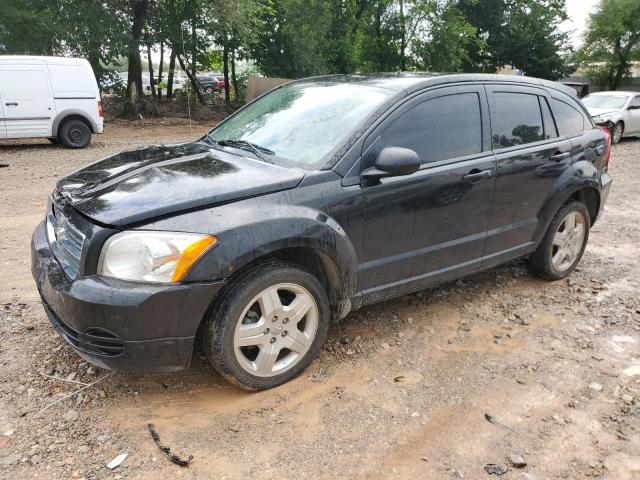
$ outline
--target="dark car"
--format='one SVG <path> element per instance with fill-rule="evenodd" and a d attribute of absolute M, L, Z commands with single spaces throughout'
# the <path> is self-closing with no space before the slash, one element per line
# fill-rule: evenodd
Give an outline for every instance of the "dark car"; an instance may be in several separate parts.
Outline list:
<path fill-rule="evenodd" d="M 532 271 L 549 280 L 565 278 L 577 266 L 587 243 L 590 228 L 601 213 L 612 183 L 607 170 L 611 145 L 604 131 L 596 127 L 570 87 L 532 78 L 485 75 L 416 75 L 334 76 L 293 81 L 251 102 L 194 143 L 151 147 L 120 153 L 83 168 L 59 181 L 51 197 L 45 220 L 34 230 L 32 269 L 45 309 L 55 329 L 82 357 L 102 367 L 137 372 L 179 370 L 188 366 L 197 337 L 214 367 L 232 381 L 248 389 L 267 389 L 292 379 L 313 360 L 325 340 L 330 323 L 363 306 L 436 285 L 525 256 Z"/>
<path fill-rule="evenodd" d="M 223 75 L 215 75 L 198 74 L 196 76 L 198 83 L 203 90 L 207 92 L 213 93 L 224 92 L 225 88 L 225 81 Z"/>

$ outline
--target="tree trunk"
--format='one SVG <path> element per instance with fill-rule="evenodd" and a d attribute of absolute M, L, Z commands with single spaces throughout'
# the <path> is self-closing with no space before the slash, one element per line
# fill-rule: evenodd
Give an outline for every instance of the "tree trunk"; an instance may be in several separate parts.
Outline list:
<path fill-rule="evenodd" d="M 128 50 L 128 71 L 127 92 L 128 110 L 130 114 L 136 115 L 139 111 L 140 103 L 143 97 L 142 76 L 142 70 L 139 46 L 147 8 L 148 4 L 148 0 L 136 0 L 133 4 L 133 19 L 131 31 L 131 40 Z"/>
<path fill-rule="evenodd" d="M 204 104 L 205 103 L 196 78 L 188 69 L 185 63 L 180 55 L 177 55 L 177 58 L 180 64 L 181 68 L 185 71 L 196 94 L 200 103 Z"/>
<path fill-rule="evenodd" d="M 191 72 L 193 77 L 196 78 L 197 48 L 197 37 L 196 33 L 197 13 L 195 2 L 195 0 L 191 0 L 192 9 L 191 28 L 191 65 L 192 69 Z"/>
<path fill-rule="evenodd" d="M 172 44 L 171 49 L 171 53 L 170 57 L 168 77 L 167 86 L 167 99 L 173 99 L 173 84 L 175 67 L 176 55 L 174 46 Z"/>
<path fill-rule="evenodd" d="M 235 61 L 235 49 L 231 49 L 231 74 L 232 82 L 234 90 L 234 101 L 238 102 L 239 101 L 238 94 L 238 83 L 236 74 Z"/>
<path fill-rule="evenodd" d="M 406 62 L 405 58 L 406 46 L 406 27 L 404 11 L 404 4 L 403 0 L 399 0 L 399 10 L 401 34 L 400 55 L 400 70 L 405 72 L 406 68 Z"/>
<path fill-rule="evenodd" d="M 150 85 L 152 96 L 153 98 L 157 98 L 156 85 L 156 83 L 154 77 L 154 73 L 151 54 L 151 46 L 150 42 L 147 46 L 148 67 L 150 80 Z"/>
<path fill-rule="evenodd" d="M 223 69 L 225 89 L 225 101 L 228 105 L 230 102 L 230 93 L 228 88 L 230 84 L 229 79 L 229 50 L 227 44 L 227 40 L 225 37 L 225 42 L 223 46 Z"/>
<path fill-rule="evenodd" d="M 158 82 L 160 85 L 163 81 L 163 73 L 164 51 L 164 42 L 160 41 L 160 56 L 159 63 L 158 78 Z M 161 99 L 162 97 L 162 89 L 159 85 L 158 92 L 158 98 Z"/>

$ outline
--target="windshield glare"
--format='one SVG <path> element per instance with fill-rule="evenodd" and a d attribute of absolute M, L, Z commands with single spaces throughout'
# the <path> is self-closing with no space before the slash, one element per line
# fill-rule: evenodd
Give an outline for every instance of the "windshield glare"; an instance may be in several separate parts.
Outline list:
<path fill-rule="evenodd" d="M 628 96 L 616 95 L 591 95 L 593 96 L 588 96 L 582 99 L 584 105 L 588 108 L 601 108 L 614 110 L 621 109 L 625 104 L 627 100 Z"/>
<path fill-rule="evenodd" d="M 326 156 L 348 137 L 363 120 L 393 92 L 377 88 L 359 85 L 342 83 L 332 83 L 305 82 L 285 85 L 251 103 L 210 132 L 209 137 L 212 141 L 233 140 L 244 140 L 274 152 L 274 156 L 267 156 L 269 161 L 279 165 L 301 167 L 307 169 L 316 169 L 326 161 Z"/>

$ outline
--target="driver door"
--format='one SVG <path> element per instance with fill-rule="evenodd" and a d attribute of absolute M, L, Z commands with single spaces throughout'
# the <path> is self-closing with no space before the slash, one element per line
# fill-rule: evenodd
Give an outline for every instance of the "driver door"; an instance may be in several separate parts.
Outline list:
<path fill-rule="evenodd" d="M 386 147 L 402 147 L 414 150 L 421 159 L 421 169 L 410 175 L 383 178 L 373 181 L 363 178 L 362 185 L 365 207 L 363 254 L 359 278 L 364 303 L 425 286 L 475 270 L 481 265 L 494 189 L 495 159 L 491 149 L 487 99 L 483 86 L 469 85 L 437 89 L 415 96 L 396 109 L 365 141 L 362 159 L 362 170 L 373 166 L 380 150 Z"/>

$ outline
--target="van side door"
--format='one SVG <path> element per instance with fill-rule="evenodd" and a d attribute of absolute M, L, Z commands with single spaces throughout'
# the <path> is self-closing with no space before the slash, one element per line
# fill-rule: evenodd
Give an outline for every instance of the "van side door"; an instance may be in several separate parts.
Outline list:
<path fill-rule="evenodd" d="M 374 181 L 362 180 L 365 213 L 362 257 L 359 272 L 359 286 L 365 303 L 419 288 L 467 273 L 480 267 L 494 187 L 495 158 L 490 148 L 486 95 L 481 84 L 439 88 L 416 95 L 397 107 L 365 140 L 361 162 L 363 170 L 373 166 L 380 150 L 387 147 L 402 147 L 414 150 L 422 160 L 419 170 L 409 175 L 384 178 Z"/>
<path fill-rule="evenodd" d="M 41 136 L 51 136 L 53 116 L 55 112 L 49 75 L 46 65 L 31 64 L 27 65 L 0 65 L 0 87 L 5 120 L 6 136 L 10 138 Z"/>
<path fill-rule="evenodd" d="M 535 249 L 535 238 L 539 228 L 539 213 L 559 176 L 571 166 L 573 158 L 571 140 L 565 136 L 560 138 L 549 107 L 550 96 L 545 89 L 518 85 L 486 85 L 491 119 L 492 145 L 497 161 L 497 173 L 494 199 L 488 230 L 484 266 L 492 266 L 529 253 Z"/>

